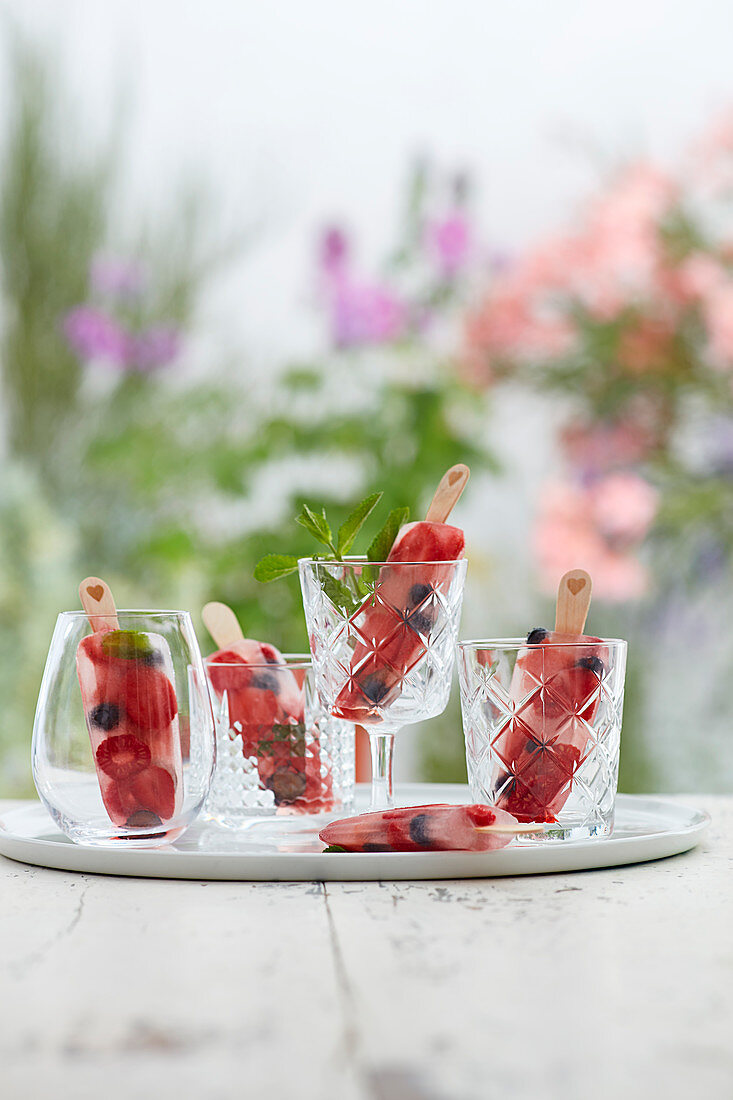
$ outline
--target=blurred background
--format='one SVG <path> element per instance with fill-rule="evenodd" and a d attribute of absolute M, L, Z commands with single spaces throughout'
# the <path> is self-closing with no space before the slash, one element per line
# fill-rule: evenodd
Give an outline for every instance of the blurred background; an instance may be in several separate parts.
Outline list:
<path fill-rule="evenodd" d="M 209 598 L 231 603 L 248 634 L 290 650 L 307 647 L 297 579 L 260 586 L 251 573 L 261 554 L 313 552 L 306 533 L 292 522 L 302 502 L 326 507 L 337 523 L 368 491 L 385 490 L 375 527 L 391 507 L 406 504 L 418 518 L 446 466 L 466 460 L 474 474 L 455 517 L 467 532 L 470 584 L 462 635 L 520 634 L 553 618 L 553 592 L 564 569 L 585 566 L 595 578 L 589 630 L 630 639 L 621 785 L 624 790 L 731 790 L 733 779 L 733 327 L 733 10 L 728 0 L 618 0 L 612 10 L 574 0 L 485 4 L 483 0 L 239 3 L 229 0 L 4 0 L 0 25 L 0 380 L 0 796 L 27 794 L 32 713 L 57 611 L 77 606 L 78 580 L 91 572 L 108 579 L 121 606 L 190 607 L 205 650 L 211 649 L 198 613 Z M 451 711 L 421 730 L 402 734 L 396 764 L 403 775 L 450 781 L 465 775 L 456 690 Z"/>

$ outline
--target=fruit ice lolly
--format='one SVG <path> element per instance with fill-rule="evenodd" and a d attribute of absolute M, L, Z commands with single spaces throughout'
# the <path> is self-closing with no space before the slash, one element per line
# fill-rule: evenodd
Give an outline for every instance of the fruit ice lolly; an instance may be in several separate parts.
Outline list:
<path fill-rule="evenodd" d="M 351 852 L 405 852 L 447 850 L 483 851 L 507 846 L 517 833 L 523 831 L 512 815 L 500 809 L 483 805 L 461 805 L 435 804 L 371 812 L 332 822 L 321 831 L 319 836 L 326 844 L 342 847 Z"/>
<path fill-rule="evenodd" d="M 90 617 L 94 632 L 78 644 L 76 662 L 87 727 L 94 755 L 96 771 L 105 808 L 113 824 L 120 827 L 165 826 L 180 810 L 183 791 L 181 746 L 172 660 L 168 644 L 160 634 L 114 629 L 115 617 L 105 615 L 95 619 Z M 95 593 L 107 588 L 91 577 L 95 584 L 82 583 Z M 89 596 L 84 601 L 88 611 Z"/>
<path fill-rule="evenodd" d="M 377 604 L 368 598 L 351 621 L 365 640 L 357 643 L 350 661 L 351 677 L 338 696 L 333 712 L 338 717 L 360 724 L 368 724 L 383 721 L 382 709 L 399 697 L 403 678 L 427 653 L 427 642 L 437 613 L 435 593 L 449 587 L 453 574 L 452 566 L 436 564 L 442 562 L 451 563 L 463 557 L 465 548 L 464 531 L 437 519 L 446 519 L 468 480 L 468 467 L 460 466 L 448 471 L 437 491 L 426 520 L 407 524 L 400 531 L 379 574 L 377 586 L 381 599 Z M 416 563 L 393 570 L 389 563 Z"/>
<path fill-rule="evenodd" d="M 241 735 L 244 755 L 256 758 L 259 777 L 262 784 L 274 792 L 276 806 L 307 812 L 322 812 L 333 805 L 333 782 L 331 772 L 323 768 L 323 759 L 317 738 L 306 738 L 305 715 L 304 669 L 290 669 L 276 646 L 244 638 L 231 610 L 224 605 L 208 604 L 203 617 L 215 640 L 226 639 L 230 643 L 207 659 L 210 684 L 220 701 L 226 691 L 230 728 Z M 234 620 L 239 637 L 235 637 L 233 623 L 227 633 L 222 611 L 212 609 L 224 609 Z"/>
<path fill-rule="evenodd" d="M 560 582 L 556 631 L 535 628 L 528 635 L 526 648 L 519 652 L 512 677 L 510 693 L 516 709 L 505 729 L 494 741 L 494 750 L 507 766 L 494 780 L 496 806 L 508 811 L 522 821 L 553 821 L 571 793 L 573 775 L 583 760 L 590 736 L 589 726 L 595 717 L 600 703 L 600 685 L 608 666 L 608 652 L 601 639 L 582 634 L 590 600 L 591 579 L 584 571 L 575 570 L 565 575 Z"/>

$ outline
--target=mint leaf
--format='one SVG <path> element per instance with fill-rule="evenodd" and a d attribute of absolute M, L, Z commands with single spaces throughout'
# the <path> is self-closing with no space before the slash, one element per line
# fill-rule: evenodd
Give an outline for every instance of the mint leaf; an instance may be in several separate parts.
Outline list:
<path fill-rule="evenodd" d="M 319 515 L 315 513 L 304 503 L 303 509 L 300 515 L 296 517 L 296 521 L 313 535 L 316 539 L 335 553 L 336 551 L 334 546 L 332 533 L 325 514 L 325 510 Z"/>
<path fill-rule="evenodd" d="M 377 492 L 364 499 L 350 514 L 339 529 L 337 537 L 337 554 L 341 556 L 347 553 L 351 548 L 363 524 L 374 509 L 383 495 L 383 492 Z"/>
<path fill-rule="evenodd" d="M 400 528 L 409 519 L 409 507 L 400 507 L 392 510 L 389 514 L 384 526 L 371 543 L 367 551 L 367 556 L 370 561 L 385 562 L 387 558 Z"/>
<path fill-rule="evenodd" d="M 324 853 L 335 852 L 347 852 L 347 849 L 339 845 L 331 845 L 326 847 L 323 851 Z"/>
<path fill-rule="evenodd" d="M 271 554 L 263 557 L 257 564 L 254 571 L 254 578 L 263 583 L 270 582 L 297 571 L 298 565 L 298 559 L 292 556 Z"/>
<path fill-rule="evenodd" d="M 362 600 L 356 597 L 349 586 L 324 570 L 321 577 L 322 590 L 335 607 L 343 611 L 347 616 L 351 616 L 361 605 Z"/>

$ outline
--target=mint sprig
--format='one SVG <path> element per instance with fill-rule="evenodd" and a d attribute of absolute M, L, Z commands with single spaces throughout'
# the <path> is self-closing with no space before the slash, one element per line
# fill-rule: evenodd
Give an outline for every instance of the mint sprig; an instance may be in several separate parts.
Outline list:
<path fill-rule="evenodd" d="M 374 538 L 367 551 L 367 556 L 370 561 L 381 562 L 386 561 L 400 528 L 409 518 L 409 507 L 403 507 L 391 510 L 382 529 Z"/>
<path fill-rule="evenodd" d="M 338 531 L 336 552 L 338 557 L 341 557 L 349 551 L 364 523 L 384 495 L 381 491 L 371 495 L 364 500 L 354 509 L 341 526 Z"/>
<path fill-rule="evenodd" d="M 323 507 L 319 514 L 305 504 L 296 519 L 327 551 L 318 560 L 340 562 L 351 549 L 364 524 L 381 500 L 383 493 L 377 492 L 370 495 L 357 505 L 338 529 L 335 538 Z M 382 528 L 372 541 L 367 551 L 368 561 L 381 562 L 387 559 L 400 527 L 409 518 L 409 509 L 405 507 L 391 510 Z M 254 572 L 254 578 L 263 583 L 268 583 L 297 571 L 298 559 L 292 555 L 268 554 L 257 563 Z M 376 570 L 365 569 L 362 578 L 354 582 L 359 591 L 352 593 L 347 585 L 333 578 L 328 581 L 332 591 L 327 594 L 339 605 L 347 607 L 351 605 L 358 606 L 358 599 L 370 593 L 376 580 Z"/>

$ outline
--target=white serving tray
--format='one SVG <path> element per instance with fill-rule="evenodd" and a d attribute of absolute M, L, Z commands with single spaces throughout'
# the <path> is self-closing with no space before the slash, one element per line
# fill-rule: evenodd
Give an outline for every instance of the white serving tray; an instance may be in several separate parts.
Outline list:
<path fill-rule="evenodd" d="M 230 831 L 205 821 L 196 823 L 176 844 L 156 849 L 112 849 L 75 844 L 59 831 L 40 802 L 26 802 L 0 816 L 0 854 L 25 863 L 65 870 L 128 876 L 206 880 L 286 881 L 458 879 L 574 871 L 632 864 L 683 853 L 698 845 L 710 821 L 708 813 L 672 802 L 644 796 L 620 795 L 617 800 L 616 823 L 611 838 L 565 842 L 538 841 L 487 852 L 325 853 L 314 828 L 302 828 L 295 818 L 286 819 L 284 832 L 274 837 L 271 818 L 264 818 L 244 831 Z M 471 802 L 468 787 L 444 784 L 405 784 L 397 790 L 398 805 L 417 805 L 441 802 Z M 367 791 L 364 787 L 357 792 L 357 806 L 366 806 Z"/>

